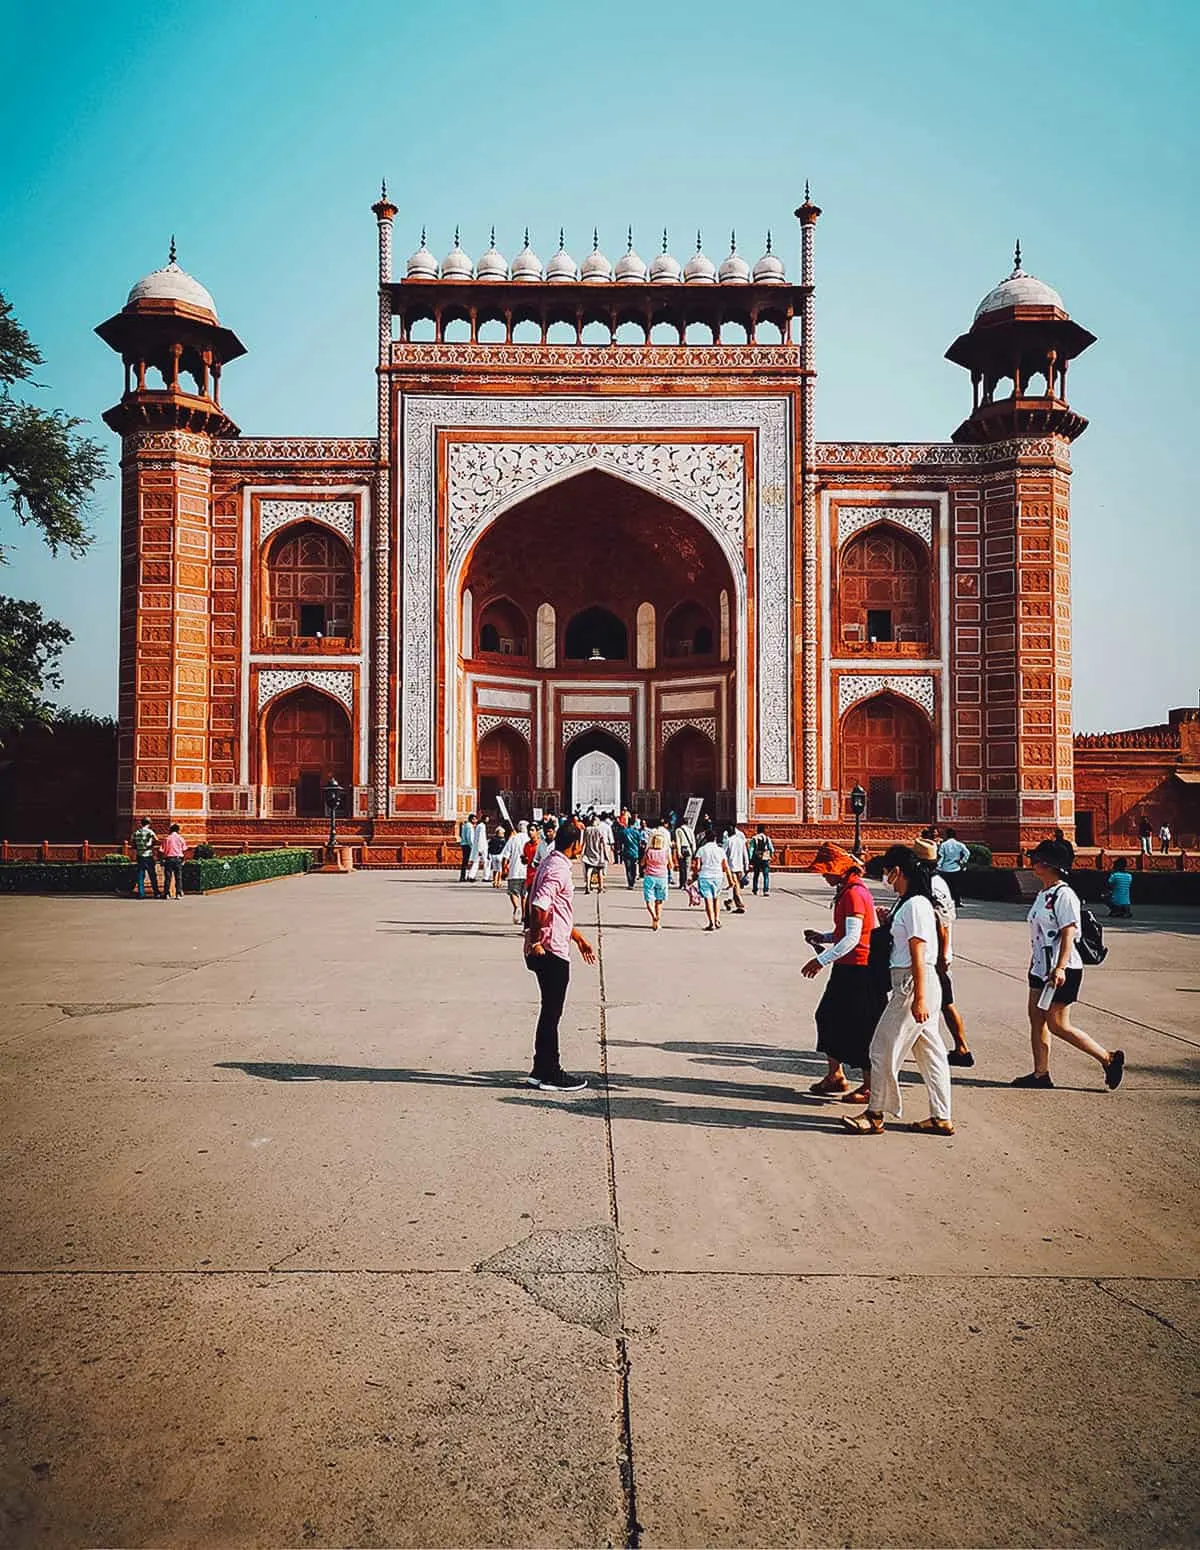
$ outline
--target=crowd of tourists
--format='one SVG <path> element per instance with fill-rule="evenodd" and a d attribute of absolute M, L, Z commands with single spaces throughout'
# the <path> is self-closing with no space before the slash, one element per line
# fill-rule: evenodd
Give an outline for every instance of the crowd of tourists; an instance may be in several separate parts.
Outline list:
<path fill-rule="evenodd" d="M 951 1068 L 975 1065 L 953 982 L 953 936 L 961 899 L 958 884 L 970 852 L 951 831 L 939 841 L 928 833 L 911 845 L 891 845 L 881 857 L 882 877 L 897 898 L 891 909 L 879 909 L 865 881 L 865 859 L 836 843 L 824 842 L 809 868 L 833 889 L 832 930 L 803 933 L 812 955 L 800 971 L 807 979 L 831 971 L 815 1015 L 818 1049 L 828 1067 L 809 1093 L 855 1107 L 842 1121 L 853 1135 L 882 1134 L 888 1117 L 902 1118 L 901 1067 L 914 1059 L 928 1095 L 930 1115 L 909 1127 L 926 1135 L 953 1136 Z M 558 1030 L 569 986 L 571 945 L 591 964 L 596 950 L 574 923 L 575 861 L 582 863 L 585 894 L 606 890 L 610 867 L 622 867 L 627 890 L 640 885 L 651 931 L 659 931 L 672 877 L 703 910 L 704 931 L 720 931 L 724 912 L 745 914 L 745 889 L 769 898 L 773 844 L 763 825 L 749 838 L 736 823 L 714 824 L 706 815 L 695 828 L 670 813 L 652 826 L 629 814 L 586 813 L 499 828 L 492 836 L 474 815 L 462 828 L 462 881 L 485 875 L 507 890 L 514 924 L 521 924 L 526 965 L 539 982 L 540 1007 L 528 1085 L 550 1092 L 579 1092 L 588 1082 L 562 1070 Z M 1072 1023 L 1085 969 L 1081 948 L 1094 952 L 1087 929 L 1096 925 L 1069 881 L 1075 852 L 1058 834 L 1034 849 L 1029 861 L 1040 886 L 1028 916 L 1031 944 L 1027 1002 L 1033 1070 L 1011 1082 L 1015 1088 L 1053 1088 L 1049 1065 L 1052 1035 L 1099 1063 L 1106 1087 L 1116 1089 L 1124 1074 L 1124 1051 L 1109 1051 Z"/>

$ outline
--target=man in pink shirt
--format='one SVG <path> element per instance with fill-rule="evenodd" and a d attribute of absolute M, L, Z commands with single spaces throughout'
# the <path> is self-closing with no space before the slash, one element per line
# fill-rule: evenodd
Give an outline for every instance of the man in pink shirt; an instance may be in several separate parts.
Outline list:
<path fill-rule="evenodd" d="M 571 862 L 581 854 L 583 839 L 579 826 L 568 820 L 555 832 L 555 848 L 542 861 L 532 879 L 528 903 L 529 923 L 525 936 L 526 964 L 538 977 L 541 1006 L 535 1033 L 533 1068 L 524 1083 L 548 1092 L 572 1092 L 587 1088 L 586 1078 L 572 1076 L 562 1070 L 559 1051 L 559 1026 L 570 978 L 570 946 L 573 940 L 586 964 L 595 963 L 595 949 L 574 926 L 573 905 L 574 881 Z"/>
<path fill-rule="evenodd" d="M 179 823 L 173 823 L 159 846 L 163 864 L 163 900 L 171 898 L 171 879 L 174 878 L 176 899 L 182 898 L 182 870 L 183 860 L 187 847 L 182 837 Z"/>

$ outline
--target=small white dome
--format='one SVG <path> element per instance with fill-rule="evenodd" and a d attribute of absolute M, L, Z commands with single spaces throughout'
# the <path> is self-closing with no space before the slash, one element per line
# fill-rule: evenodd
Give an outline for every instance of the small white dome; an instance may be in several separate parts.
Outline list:
<path fill-rule="evenodd" d="M 198 281 L 179 267 L 175 260 L 175 245 L 172 239 L 168 264 L 139 280 L 130 291 L 126 305 L 131 306 L 142 300 L 163 300 L 180 302 L 210 312 L 215 320 L 218 314 L 211 294 Z"/>
<path fill-rule="evenodd" d="M 438 267 L 436 258 L 426 245 L 426 231 L 422 228 L 420 247 L 408 259 L 406 269 L 406 279 L 436 280 L 438 276 Z"/>
<path fill-rule="evenodd" d="M 633 247 L 631 226 L 627 235 L 627 251 L 618 261 L 615 271 L 616 283 L 645 283 L 648 277 L 647 265 Z"/>
<path fill-rule="evenodd" d="M 528 229 L 526 227 L 523 248 L 513 261 L 511 269 L 511 279 L 516 282 L 541 282 L 543 278 L 543 271 L 540 259 L 530 246 Z"/>
<path fill-rule="evenodd" d="M 575 283 L 578 278 L 578 267 L 572 257 L 565 251 L 564 240 L 564 231 L 560 228 L 560 246 L 547 264 L 545 278 L 549 283 Z"/>
<path fill-rule="evenodd" d="M 1051 307 L 1066 311 L 1061 297 L 1052 287 L 1022 270 L 1019 243 L 1016 250 L 1014 269 L 1008 278 L 992 289 L 978 306 L 974 315 L 976 320 L 989 313 L 1017 306 L 1038 306 Z"/>
<path fill-rule="evenodd" d="M 613 268 L 607 257 L 598 248 L 598 230 L 593 231 L 593 250 L 584 260 L 580 270 L 580 279 L 585 283 L 599 284 L 613 282 Z"/>
<path fill-rule="evenodd" d="M 736 252 L 736 241 L 735 234 L 731 233 L 731 247 L 729 255 L 722 262 L 719 269 L 719 281 L 723 284 L 748 284 L 751 277 L 750 265 Z"/>
<path fill-rule="evenodd" d="M 682 279 L 682 270 L 678 262 L 667 250 L 667 233 L 664 229 L 662 250 L 654 259 L 650 265 L 649 278 L 652 283 L 679 283 Z"/>
<path fill-rule="evenodd" d="M 473 268 L 470 258 L 461 248 L 459 242 L 459 230 L 456 226 L 453 248 L 443 261 L 441 268 L 441 277 L 445 280 L 470 280 L 473 276 Z"/>
<path fill-rule="evenodd" d="M 686 283 L 716 284 L 717 272 L 711 260 L 702 252 L 701 235 L 698 230 L 696 249 L 684 268 L 684 279 Z"/>
<path fill-rule="evenodd" d="M 772 240 L 770 232 L 767 233 L 766 251 L 753 267 L 753 279 L 756 284 L 783 284 L 787 281 L 783 262 L 772 252 Z"/>
<path fill-rule="evenodd" d="M 508 277 L 508 263 L 495 247 L 495 227 L 491 231 L 489 248 L 479 259 L 476 266 L 476 278 L 482 281 L 506 281 Z"/>

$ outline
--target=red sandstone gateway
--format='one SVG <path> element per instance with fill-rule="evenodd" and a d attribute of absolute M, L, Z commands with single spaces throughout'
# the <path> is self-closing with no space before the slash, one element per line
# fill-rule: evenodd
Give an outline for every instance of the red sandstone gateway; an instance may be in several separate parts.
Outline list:
<path fill-rule="evenodd" d="M 947 444 L 819 443 L 815 437 L 814 238 L 820 211 L 807 196 L 799 209 L 800 283 L 790 281 L 770 241 L 753 267 L 732 247 L 718 266 L 698 247 L 682 266 L 663 245 L 648 265 L 629 243 L 615 265 L 594 245 L 580 265 L 560 246 L 545 264 L 528 240 L 511 264 L 493 246 L 475 263 L 457 243 L 440 266 L 423 242 L 398 280 L 392 273 L 393 206 L 385 194 L 373 207 L 379 230 L 378 424 L 371 439 L 244 438 L 219 403 L 223 366 L 244 352 L 204 289 L 173 261 L 135 286 L 124 309 L 97 329 L 126 362 L 125 394 L 104 418 L 124 438 L 119 794 L 121 818 L 179 816 L 197 840 L 320 838 L 321 787 L 332 776 L 354 793 L 346 833 L 370 838 L 373 854 L 420 864 L 456 855 L 455 819 L 503 800 L 514 817 L 571 805 L 585 786 L 652 815 L 698 796 L 714 817 L 760 822 L 792 846 L 844 831 L 852 787 L 867 791 L 867 833 L 877 839 L 935 820 L 1007 850 L 1074 820 L 1070 710 L 1069 443 L 1087 423 L 1066 402 L 1067 363 L 1093 342 L 1049 287 L 1016 265 L 947 354 L 971 373 L 974 407 Z"/>

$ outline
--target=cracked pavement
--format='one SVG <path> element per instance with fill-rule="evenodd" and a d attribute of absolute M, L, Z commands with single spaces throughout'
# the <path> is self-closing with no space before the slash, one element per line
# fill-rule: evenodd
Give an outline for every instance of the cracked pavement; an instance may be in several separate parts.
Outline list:
<path fill-rule="evenodd" d="M 1007 1081 L 1029 1067 L 1023 1008 L 1026 928 L 1014 907 L 969 905 L 957 933 L 955 981 L 978 1065 L 955 1073 L 955 1138 L 845 1136 L 836 1104 L 806 1096 L 823 1065 L 811 1052 L 817 986 L 801 980 L 802 930 L 828 919 L 825 885 L 789 874 L 714 937 L 674 893 L 659 935 L 623 885 L 577 903 L 580 925 L 601 942 L 600 971 L 575 964 L 563 1031 L 564 1063 L 592 1077 L 587 1093 L 551 1097 L 515 1085 L 528 1062 L 535 1003 L 503 895 L 438 873 L 302 877 L 193 900 L 167 913 L 123 899 L 0 899 L 0 1543 L 7 1545 L 1193 1545 L 1199 1537 L 1196 1400 L 1200 1395 L 1195 1108 L 1200 1052 L 1200 917 L 1152 908 L 1109 926 L 1110 960 L 1087 974 L 1078 1023 L 1129 1057 L 1123 1088 L 1109 1095 L 1085 1058 L 1056 1047 L 1054 1092 L 1014 1092 Z M 911 1067 L 905 1111 L 928 1112 Z"/>

